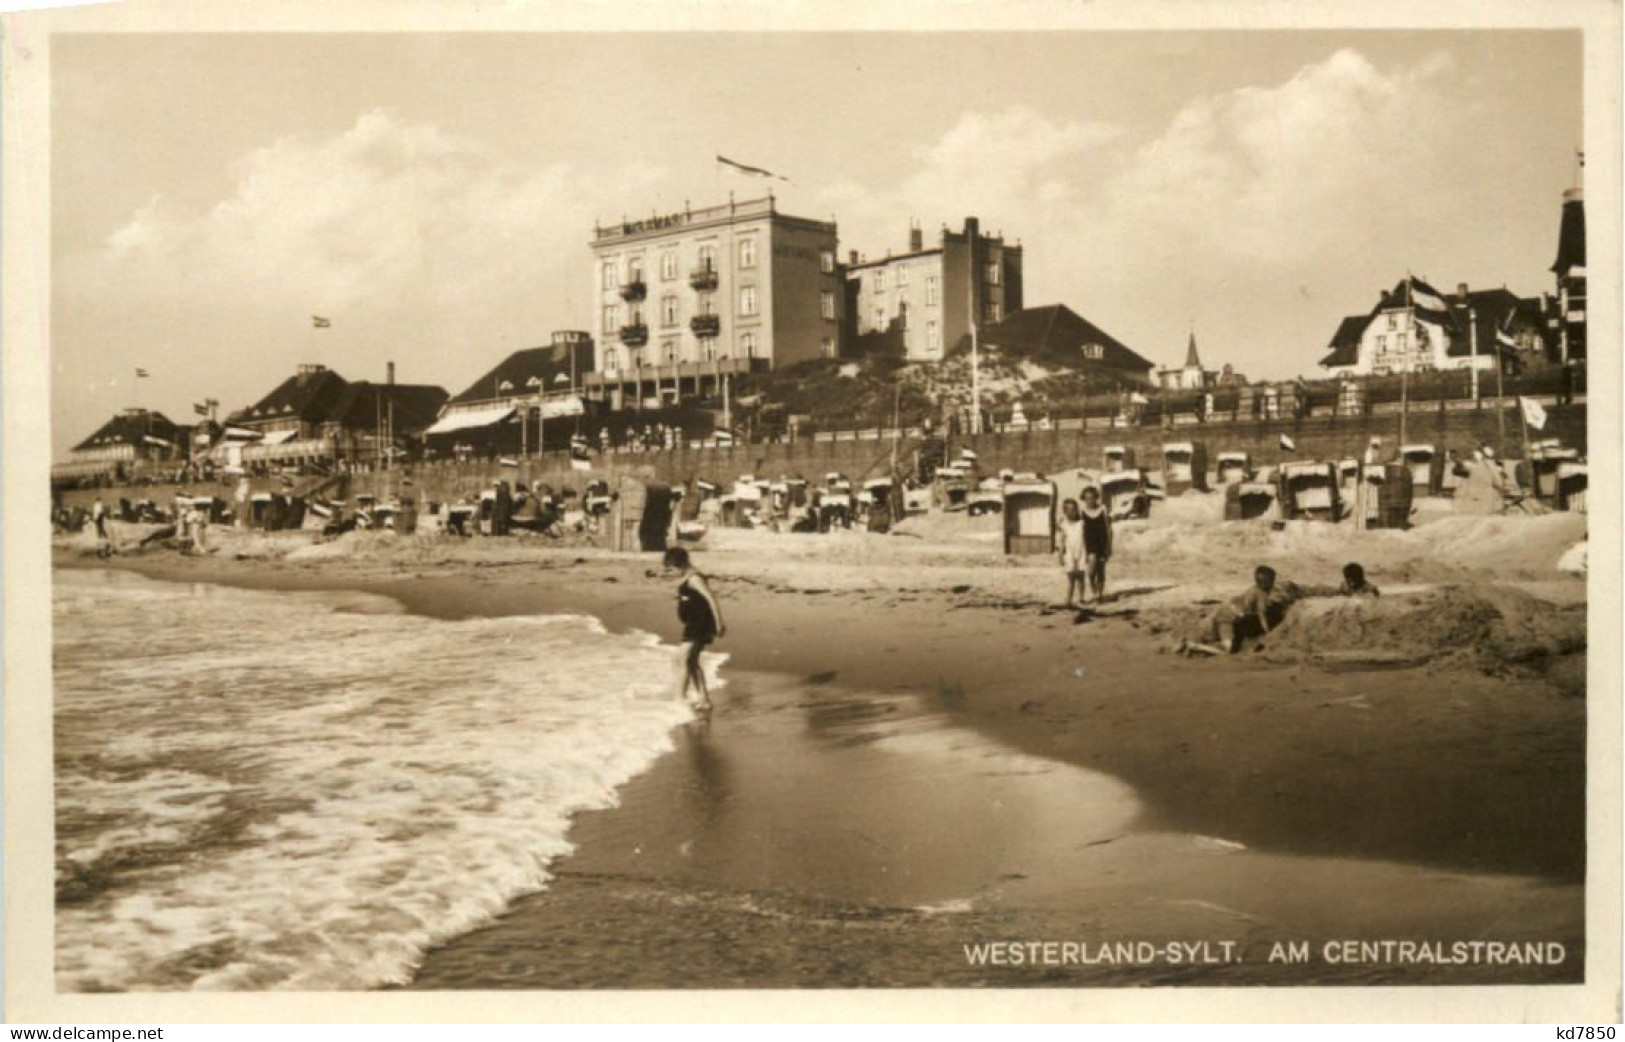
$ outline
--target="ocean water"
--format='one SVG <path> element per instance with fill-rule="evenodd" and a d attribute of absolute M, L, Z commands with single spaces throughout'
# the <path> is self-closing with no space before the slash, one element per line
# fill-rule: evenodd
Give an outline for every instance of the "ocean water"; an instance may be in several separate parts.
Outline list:
<path fill-rule="evenodd" d="M 442 621 L 406 614 L 390 599 L 365 595 L 274 592 L 158 582 L 125 573 L 68 570 L 55 574 L 56 967 L 59 990 L 230 989 L 354 989 L 405 980 L 426 947 L 491 919 L 516 896 L 545 886 L 549 860 L 566 852 L 569 815 L 615 803 L 615 789 L 671 747 L 671 729 L 691 715 L 674 697 L 676 651 L 648 635 L 610 635 L 591 617 L 548 616 Z"/>

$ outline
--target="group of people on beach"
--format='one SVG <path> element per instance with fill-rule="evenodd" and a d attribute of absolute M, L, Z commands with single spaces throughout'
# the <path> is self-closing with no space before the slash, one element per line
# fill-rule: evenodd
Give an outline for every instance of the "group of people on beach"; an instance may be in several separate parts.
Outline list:
<path fill-rule="evenodd" d="M 1293 603 L 1315 592 L 1288 581 L 1277 581 L 1277 571 L 1268 565 L 1259 565 L 1255 570 L 1253 584 L 1234 598 L 1221 604 L 1207 619 L 1202 641 L 1183 641 L 1177 649 L 1182 654 L 1201 655 L 1234 654 L 1252 642 L 1256 648 L 1259 640 L 1280 626 Z M 1377 598 L 1381 591 L 1367 579 L 1362 565 L 1351 561 L 1342 568 L 1342 580 L 1336 591 L 1338 596 L 1360 598 Z"/>
<path fill-rule="evenodd" d="M 1109 510 L 1102 504 L 1099 489 L 1091 486 L 1084 488 L 1080 494 L 1082 502 L 1069 498 L 1062 503 L 1062 517 L 1058 537 L 1058 556 L 1067 579 L 1066 608 L 1082 609 L 1092 598 L 1097 604 L 1105 599 L 1106 567 L 1112 548 L 1112 523 Z"/>

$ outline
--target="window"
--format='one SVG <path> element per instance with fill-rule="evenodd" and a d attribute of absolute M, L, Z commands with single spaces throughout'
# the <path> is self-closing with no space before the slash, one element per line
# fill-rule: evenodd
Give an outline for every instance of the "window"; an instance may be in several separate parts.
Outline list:
<path fill-rule="evenodd" d="M 1000 303 L 996 301 L 989 301 L 986 306 L 986 321 L 990 323 L 996 323 L 1000 321 L 1002 317 L 1002 307 Z"/>
<path fill-rule="evenodd" d="M 835 341 L 832 337 L 824 337 L 821 342 L 821 355 L 825 358 L 836 358 Z"/>
<path fill-rule="evenodd" d="M 1396 350 L 1402 352 L 1408 350 L 1407 336 L 1403 332 L 1395 335 L 1394 341 Z"/>
<path fill-rule="evenodd" d="M 635 256 L 628 259 L 627 266 L 627 282 L 632 283 L 643 281 L 643 260 L 641 256 Z"/>
<path fill-rule="evenodd" d="M 931 320 L 927 322 L 927 345 L 929 350 L 933 352 L 940 352 L 941 348 L 941 340 L 939 327 L 935 320 Z"/>
<path fill-rule="evenodd" d="M 1386 316 L 1387 324 L 1387 328 L 1391 330 L 1396 329 L 1398 317 L 1396 313 L 1390 312 Z"/>
<path fill-rule="evenodd" d="M 1001 275 L 1001 264 L 997 261 L 991 261 L 986 264 L 985 269 L 985 280 L 988 285 L 995 286 L 1000 285 Z"/>
<path fill-rule="evenodd" d="M 905 355 L 912 353 L 914 346 L 914 342 L 913 331 L 905 324 L 903 332 L 903 342 Z"/>
<path fill-rule="evenodd" d="M 935 275 L 927 276 L 926 285 L 926 306 L 937 306 L 939 302 L 939 278 Z"/>
<path fill-rule="evenodd" d="M 743 268 L 752 268 L 756 266 L 757 257 L 756 238 L 745 238 L 740 241 L 738 246 L 739 266 Z"/>
<path fill-rule="evenodd" d="M 1376 348 L 1379 353 L 1387 350 L 1387 339 L 1386 335 L 1378 335 L 1376 339 Z"/>
<path fill-rule="evenodd" d="M 833 291 L 821 291 L 820 298 L 820 309 L 821 317 L 826 320 L 832 320 L 836 318 L 835 309 L 835 296 Z"/>
<path fill-rule="evenodd" d="M 664 361 L 669 364 L 677 362 L 677 342 L 673 339 L 667 339 L 662 342 L 662 350 Z"/>
<path fill-rule="evenodd" d="M 605 292 L 613 292 L 617 289 L 616 263 L 612 260 L 603 262 L 602 266 L 601 287 Z"/>
<path fill-rule="evenodd" d="M 835 253 L 830 250 L 825 250 L 820 252 L 820 270 L 825 273 L 833 273 L 835 269 Z"/>
<path fill-rule="evenodd" d="M 615 349 L 611 347 L 604 348 L 602 367 L 605 372 L 614 372 L 618 371 L 618 364 L 617 353 Z"/>
<path fill-rule="evenodd" d="M 1090 342 L 1083 345 L 1083 354 L 1086 359 L 1098 361 L 1103 360 L 1104 354 L 1104 349 L 1102 344 Z"/>
<path fill-rule="evenodd" d="M 710 293 L 701 293 L 698 299 L 698 315 L 709 316 L 715 314 L 714 306 L 714 295 Z"/>
<path fill-rule="evenodd" d="M 756 357 L 756 335 L 752 332 L 743 332 L 740 337 L 740 349 L 742 356 L 748 359 Z"/>
<path fill-rule="evenodd" d="M 757 290 L 755 286 L 743 286 L 740 290 L 739 310 L 741 315 L 749 316 L 758 314 Z"/>
<path fill-rule="evenodd" d="M 660 265 L 662 281 L 671 281 L 677 277 L 677 256 L 675 250 L 662 251 Z"/>
<path fill-rule="evenodd" d="M 906 266 L 901 266 L 897 271 L 896 285 L 901 287 L 909 285 L 909 268 Z"/>
<path fill-rule="evenodd" d="M 675 326 L 678 321 L 678 300 L 676 296 L 668 294 L 662 297 L 661 304 L 661 321 L 663 326 Z"/>
<path fill-rule="evenodd" d="M 886 272 L 884 268 L 879 268 L 874 271 L 873 287 L 875 292 L 884 292 L 886 285 Z"/>
<path fill-rule="evenodd" d="M 884 329 L 888 326 L 886 314 L 886 310 L 884 306 L 876 306 L 874 313 L 874 327 L 878 329 Z"/>
<path fill-rule="evenodd" d="M 705 245 L 700 247 L 699 254 L 699 270 L 707 272 L 716 271 L 715 250 L 714 245 Z"/>
<path fill-rule="evenodd" d="M 714 340 L 708 339 L 703 342 L 703 356 L 705 361 L 716 361 L 716 348 Z"/>
<path fill-rule="evenodd" d="M 616 330 L 618 315 L 616 306 L 611 304 L 602 306 L 602 329 L 606 336 L 613 334 Z"/>

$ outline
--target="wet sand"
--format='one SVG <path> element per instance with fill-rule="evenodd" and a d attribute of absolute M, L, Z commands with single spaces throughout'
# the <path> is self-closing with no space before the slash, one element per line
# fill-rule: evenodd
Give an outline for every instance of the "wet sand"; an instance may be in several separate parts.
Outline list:
<path fill-rule="evenodd" d="M 1136 618 L 1132 591 L 1109 614 L 1086 622 L 981 589 L 825 589 L 775 582 L 771 567 L 717 576 L 730 630 L 717 649 L 731 655 L 715 718 L 679 734 L 679 748 L 624 788 L 620 807 L 579 817 L 555 881 L 490 925 L 429 953 L 412 985 L 421 988 L 982 985 L 1113 983 L 1461 983 L 1578 979 L 1583 970 L 1585 702 L 1540 676 L 1491 676 L 1466 668 L 1328 669 L 1247 659 L 1201 661 L 1162 654 L 1166 641 Z M 441 616 L 572 611 L 596 615 L 611 627 L 675 635 L 669 586 L 647 575 L 650 559 L 559 555 L 544 561 L 456 570 L 394 565 L 312 566 L 152 556 L 119 562 L 159 577 L 289 588 L 358 588 L 397 596 L 412 610 Z M 1561 966 L 1510 967 L 1266 962 L 1273 941 L 1349 939 L 1561 941 L 1568 954 Z M 963 945 L 992 940 L 1232 942 L 1240 957 L 1216 962 L 1032 967 L 971 965 Z"/>

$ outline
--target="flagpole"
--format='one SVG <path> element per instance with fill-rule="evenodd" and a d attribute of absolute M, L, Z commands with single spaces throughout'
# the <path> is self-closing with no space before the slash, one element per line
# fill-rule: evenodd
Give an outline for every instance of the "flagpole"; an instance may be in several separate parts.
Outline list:
<path fill-rule="evenodd" d="M 1505 441 L 1506 437 L 1504 417 L 1504 391 L 1503 376 L 1504 360 L 1501 345 L 1498 340 L 1496 354 L 1497 396 L 1496 414 L 1498 423 L 1498 450 L 1505 458 Z"/>
<path fill-rule="evenodd" d="M 1469 307 L 1468 312 L 1470 331 L 1471 359 L 1471 395 L 1476 407 L 1480 400 L 1478 362 L 1478 341 L 1476 319 L 1476 309 Z"/>
<path fill-rule="evenodd" d="M 1408 399 L 1408 378 L 1410 366 L 1410 354 L 1409 337 L 1412 330 L 1406 329 L 1407 338 L 1402 371 L 1402 389 L 1400 435 L 1401 452 L 1407 441 Z M 1411 326 L 1416 327 L 1415 311 L 1411 277 L 1408 272 L 1406 283 L 1407 307 L 1408 315 L 1411 319 Z"/>
<path fill-rule="evenodd" d="M 971 433 L 978 436 L 982 431 L 982 416 L 980 407 L 979 350 L 974 291 L 976 274 L 973 259 L 971 278 L 968 282 L 967 293 L 970 330 L 972 389 L 972 413 Z"/>

